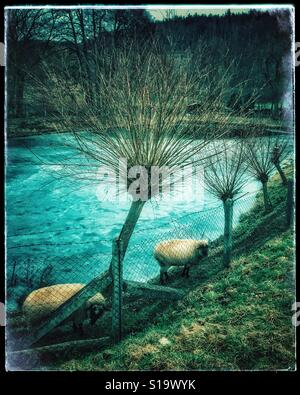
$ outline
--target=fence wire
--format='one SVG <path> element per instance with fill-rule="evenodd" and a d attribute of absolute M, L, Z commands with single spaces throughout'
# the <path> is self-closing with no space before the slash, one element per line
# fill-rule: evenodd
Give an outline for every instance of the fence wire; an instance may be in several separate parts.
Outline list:
<path fill-rule="evenodd" d="M 216 207 L 203 211 L 191 213 L 178 218 L 170 218 L 164 225 L 160 222 L 158 226 L 148 229 L 141 229 L 135 232 L 132 237 L 124 260 L 124 279 L 142 282 L 146 282 L 159 275 L 160 268 L 154 256 L 154 248 L 160 243 L 167 240 L 178 239 L 188 239 L 205 240 L 212 242 L 222 235 L 224 230 L 224 214 L 223 203 Z M 256 194 L 252 193 L 244 197 L 235 201 L 233 213 L 233 227 L 237 226 L 241 214 L 250 210 L 254 203 Z"/>
<path fill-rule="evenodd" d="M 26 257 L 22 255 L 22 250 L 25 246 L 20 247 L 17 254 L 8 254 L 6 265 L 7 297 L 7 311 L 11 318 L 10 322 L 10 328 L 18 330 L 21 334 L 42 323 L 58 308 L 98 275 L 108 270 L 112 259 L 112 239 L 98 240 L 98 253 L 64 256 L 64 243 L 55 247 L 61 250 L 61 255 L 51 256 Z M 122 265 L 122 281 L 134 281 L 145 286 L 152 284 L 159 285 L 161 266 L 156 258 L 154 253 L 155 249 L 160 243 L 172 240 L 207 240 L 210 244 L 224 234 L 224 212 L 223 203 L 217 206 L 203 211 L 191 213 L 180 217 L 162 218 L 142 228 L 137 226 L 130 240 Z M 95 295 L 91 297 L 83 304 L 83 308 L 77 311 L 63 324 L 67 329 L 58 335 L 57 331 L 50 335 L 48 341 L 63 340 L 73 338 L 74 334 L 79 337 L 83 335 L 90 337 L 109 335 L 111 330 L 112 312 L 112 302 L 106 294 L 105 298 L 95 290 Z M 236 200 L 234 204 L 233 217 L 233 227 L 236 227 L 242 214 L 248 211 L 253 207 L 256 197 L 256 191 Z M 124 305 L 126 319 L 123 324 L 131 331 L 129 314 L 134 313 L 135 307 Z M 181 260 L 183 255 L 190 252 L 194 247 L 190 245 L 184 250 L 177 249 L 178 256 Z M 91 250 L 95 252 L 95 244 Z M 191 277 L 193 272 L 191 268 Z"/>

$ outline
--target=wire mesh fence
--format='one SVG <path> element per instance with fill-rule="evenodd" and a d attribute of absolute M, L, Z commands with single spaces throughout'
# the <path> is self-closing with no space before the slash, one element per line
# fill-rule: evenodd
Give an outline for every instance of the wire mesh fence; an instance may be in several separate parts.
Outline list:
<path fill-rule="evenodd" d="M 62 315 L 63 319 L 55 321 L 47 334 L 47 344 L 76 338 L 110 336 L 116 341 L 121 340 L 123 332 L 130 333 L 135 330 L 136 321 L 132 318 L 139 307 L 149 304 L 149 300 L 162 300 L 177 299 L 182 296 L 174 279 L 181 277 L 177 268 L 174 272 L 173 280 L 168 282 L 168 269 L 173 266 L 179 266 L 183 277 L 194 276 L 193 265 L 210 255 L 210 247 L 219 247 L 220 254 L 214 254 L 214 262 L 210 262 L 217 273 L 222 267 L 222 241 L 224 230 L 224 207 L 222 203 L 207 210 L 195 212 L 182 216 L 161 218 L 149 226 L 137 227 L 130 240 L 124 259 L 122 255 L 122 245 L 118 244 L 112 239 L 98 240 L 98 252 L 78 255 L 64 256 L 64 242 L 61 246 L 61 256 L 40 256 L 35 258 L 22 255 L 22 247 L 18 248 L 18 254 L 8 254 L 6 265 L 8 326 L 12 335 L 8 338 L 20 348 L 23 335 L 44 324 L 70 300 L 78 296 L 76 307 L 69 315 L 67 310 Z M 251 210 L 257 200 L 257 190 L 233 201 L 233 230 L 237 227 L 243 215 Z M 100 276 L 107 278 L 105 294 L 95 279 Z M 79 296 L 86 284 L 92 285 L 80 304 Z M 239 245 L 234 241 L 232 251 L 233 257 L 239 253 Z M 161 256 L 155 252 L 158 245 L 163 245 Z M 19 343 L 15 342 L 18 332 L 22 338 Z M 288 202 L 287 211 L 290 215 L 291 210 Z M 166 274 L 162 283 L 162 272 Z M 171 253 L 169 262 L 166 255 Z M 196 244 L 200 240 L 206 243 Z M 198 281 L 197 273 L 194 281 Z M 207 241 L 209 248 L 205 249 Z"/>
<path fill-rule="evenodd" d="M 204 239 L 210 242 L 215 240 L 223 234 L 224 228 L 224 211 L 223 204 L 220 204 L 215 207 L 203 211 L 195 212 L 176 218 L 169 218 L 165 221 L 159 221 L 159 226 L 139 230 L 134 233 L 131 239 L 124 261 L 124 279 L 146 282 L 158 276 L 159 274 L 159 266 L 153 254 L 156 245 L 166 240 L 179 239 L 193 239 L 200 240 Z M 255 201 L 255 192 L 235 201 L 233 213 L 233 227 L 237 225 L 241 214 L 251 209 Z"/>
<path fill-rule="evenodd" d="M 98 275 L 108 269 L 111 258 L 111 252 L 99 252 L 98 254 L 88 254 L 76 256 L 55 256 L 35 258 L 24 258 L 20 255 L 6 258 L 6 294 L 7 328 L 8 340 L 12 349 L 24 348 L 29 341 L 27 337 L 40 326 L 44 324 L 55 311 L 78 292 Z M 49 344 L 79 338 L 99 337 L 99 329 L 102 336 L 109 336 L 111 328 L 106 322 L 111 320 L 111 309 L 108 305 L 112 303 L 110 296 L 105 300 L 96 287 L 90 298 L 74 313 L 69 318 L 58 325 L 57 329 L 48 335 L 45 343 Z M 111 241 L 105 241 L 107 247 L 111 251 Z M 101 320 L 95 325 L 101 315 Z"/>
<path fill-rule="evenodd" d="M 107 270 L 111 257 L 111 253 L 99 253 L 97 254 L 86 254 L 83 256 L 73 256 L 63 257 L 59 256 L 27 258 L 23 258 L 22 256 L 8 257 L 6 264 L 7 271 L 6 274 L 8 310 L 11 311 L 16 310 L 21 307 L 25 296 L 29 294 L 33 290 L 47 286 L 57 284 L 81 283 L 85 284 L 94 278 L 100 272 Z M 107 241 L 110 249 L 111 251 L 111 242 Z"/>

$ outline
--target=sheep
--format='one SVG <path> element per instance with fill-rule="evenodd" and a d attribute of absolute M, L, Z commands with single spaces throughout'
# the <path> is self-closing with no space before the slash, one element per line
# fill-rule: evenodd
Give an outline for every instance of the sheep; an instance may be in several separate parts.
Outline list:
<path fill-rule="evenodd" d="M 155 246 L 154 253 L 154 257 L 158 262 L 160 266 L 160 283 L 164 284 L 168 278 L 167 272 L 170 266 L 184 266 L 182 276 L 189 277 L 189 273 L 190 267 L 199 263 L 203 258 L 207 257 L 208 253 L 208 240 L 179 239 L 175 239 L 173 240 L 167 240 L 159 243 Z"/>
<path fill-rule="evenodd" d="M 28 295 L 25 300 L 22 307 L 23 313 L 31 326 L 35 326 L 49 317 L 49 315 L 70 298 L 78 292 L 86 285 L 83 284 L 75 283 L 73 284 L 59 284 L 37 289 Z M 73 330 L 81 335 L 83 334 L 83 323 L 85 319 L 90 318 L 90 325 L 94 325 L 100 316 L 107 308 L 105 304 L 105 300 L 101 293 L 97 293 L 88 300 L 65 321 L 73 322 Z"/>

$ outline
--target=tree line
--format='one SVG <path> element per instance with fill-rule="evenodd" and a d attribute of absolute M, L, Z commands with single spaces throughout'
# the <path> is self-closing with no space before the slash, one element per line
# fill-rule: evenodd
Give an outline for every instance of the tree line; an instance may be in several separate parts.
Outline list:
<path fill-rule="evenodd" d="M 68 59 L 72 59 L 72 65 L 68 65 L 74 76 L 78 71 L 85 73 L 87 80 L 92 80 L 96 69 L 95 58 L 91 54 L 95 49 L 106 48 L 108 56 L 111 49 L 125 46 L 133 39 L 143 45 L 154 36 L 166 49 L 170 46 L 178 52 L 203 50 L 202 63 L 205 68 L 205 57 L 208 52 L 207 61 L 215 65 L 215 79 L 217 85 L 219 76 L 218 66 L 221 61 L 225 68 L 234 66 L 235 71 L 232 80 L 232 88 L 226 99 L 229 107 L 238 109 L 248 103 L 255 113 L 276 117 L 281 116 L 284 92 L 291 91 L 292 78 L 289 72 L 289 67 L 291 60 L 291 25 L 289 12 L 285 10 L 273 12 L 252 10 L 243 14 L 232 14 L 229 9 L 224 15 L 191 15 L 180 17 L 173 14 L 161 21 L 156 20 L 145 10 L 127 10 L 83 9 L 66 10 L 40 9 L 18 9 L 6 11 L 7 38 L 8 112 L 10 116 L 20 118 L 31 115 L 47 115 L 51 104 L 38 100 L 34 95 L 34 79 L 46 78 L 45 65 L 60 69 L 64 67 L 65 53 L 69 55 Z M 249 100 L 255 91 L 259 92 L 259 98 L 254 102 Z M 235 88 L 243 81 L 242 91 Z"/>

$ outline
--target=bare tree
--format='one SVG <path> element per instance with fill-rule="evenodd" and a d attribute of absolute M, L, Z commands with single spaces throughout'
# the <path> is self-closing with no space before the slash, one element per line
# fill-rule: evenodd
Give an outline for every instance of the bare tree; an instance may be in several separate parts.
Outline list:
<path fill-rule="evenodd" d="M 211 94 L 207 87 L 207 77 L 213 73 L 206 68 L 202 69 L 190 52 L 180 53 L 165 49 L 157 42 L 148 43 L 144 46 L 132 41 L 114 51 L 110 48 L 98 48 L 95 75 L 93 99 L 89 100 L 89 92 L 86 88 L 86 81 L 80 77 L 80 70 L 75 79 L 70 66 L 70 59 L 65 60 L 62 72 L 58 73 L 48 69 L 48 82 L 40 84 L 39 88 L 43 95 L 50 97 L 58 113 L 56 125 L 58 131 L 71 130 L 73 138 L 68 137 L 68 143 L 83 159 L 72 164 L 68 161 L 60 163 L 65 174 L 98 183 L 95 169 L 101 165 L 107 166 L 117 174 L 120 182 L 120 158 L 125 158 L 128 168 L 143 167 L 133 176 L 127 173 L 125 183 L 121 188 L 124 193 L 128 192 L 132 197 L 132 204 L 120 235 L 123 241 L 123 257 L 145 202 L 153 197 L 157 191 L 151 169 L 156 168 L 168 168 L 170 173 L 176 168 L 183 167 L 202 162 L 211 152 L 206 150 L 209 140 L 226 133 L 231 121 L 231 113 L 224 110 L 223 92 Z M 193 128 L 186 114 L 187 104 L 201 98 L 204 107 L 193 118 Z M 144 179 L 148 181 L 146 189 L 142 186 Z M 137 187 L 136 177 L 139 172 L 140 180 Z"/>
<path fill-rule="evenodd" d="M 30 9 L 15 9 L 6 11 L 7 35 L 7 66 L 9 82 L 8 96 L 10 109 L 15 111 L 14 115 L 20 117 L 24 115 L 24 94 L 25 84 L 28 77 L 28 72 L 30 72 L 44 59 L 52 41 L 55 37 L 56 32 L 55 29 L 57 22 L 57 13 L 52 10 L 44 10 L 40 9 L 36 10 Z"/>
<path fill-rule="evenodd" d="M 223 202 L 224 212 L 224 252 L 223 259 L 225 266 L 229 266 L 231 257 L 232 245 L 233 209 L 234 201 L 242 192 L 244 187 L 248 180 L 246 176 L 245 156 L 243 140 L 233 142 L 229 140 L 223 140 L 213 144 L 212 150 L 214 154 L 207 162 L 205 169 L 205 186 L 212 194 Z"/>
<path fill-rule="evenodd" d="M 275 163 L 279 164 L 289 153 L 289 136 L 282 134 L 276 134 L 270 133 L 267 135 L 259 134 L 251 138 L 247 139 L 246 146 L 247 144 L 246 154 L 248 166 L 248 170 L 256 179 L 262 183 L 263 191 L 263 195 L 265 211 L 270 211 L 272 208 L 272 204 L 269 196 L 268 187 L 268 181 L 275 168 Z M 279 166 L 281 170 L 280 164 Z"/>
<path fill-rule="evenodd" d="M 286 149 L 285 145 L 275 145 L 273 148 L 272 155 L 272 159 L 271 159 L 280 175 L 283 185 L 287 185 L 288 181 L 286 176 L 281 166 L 281 163 L 285 153 Z"/>

